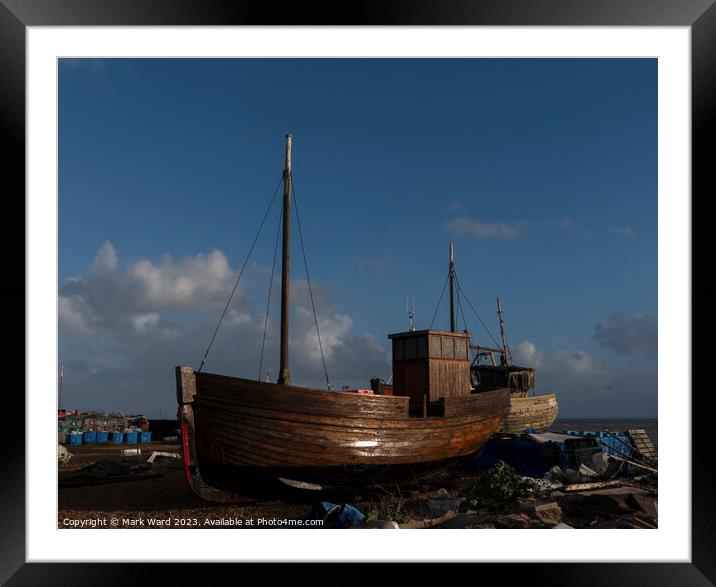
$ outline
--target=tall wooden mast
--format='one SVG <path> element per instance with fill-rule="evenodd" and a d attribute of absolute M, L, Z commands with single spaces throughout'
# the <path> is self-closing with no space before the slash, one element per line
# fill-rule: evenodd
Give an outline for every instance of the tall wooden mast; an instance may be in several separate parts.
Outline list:
<path fill-rule="evenodd" d="M 289 306 L 290 264 L 290 228 L 291 168 L 291 154 L 292 136 L 287 133 L 286 138 L 285 167 L 283 177 L 284 188 L 283 197 L 283 217 L 282 221 L 283 229 L 282 256 L 282 279 L 281 302 L 281 330 L 280 353 L 280 366 L 278 384 L 290 385 L 290 376 L 288 363 L 289 357 L 288 343 L 289 335 Z"/>
<path fill-rule="evenodd" d="M 455 271 L 454 270 L 454 252 L 453 243 L 451 240 L 449 248 L 449 255 L 450 259 L 449 264 L 450 296 L 450 328 L 451 332 L 456 332 L 455 315 L 454 290 Z"/>
<path fill-rule="evenodd" d="M 503 365 L 507 365 L 507 347 L 503 316 L 503 311 L 501 302 L 499 297 L 497 297 L 497 307 L 500 327 L 500 331 L 502 343 L 501 361 Z"/>

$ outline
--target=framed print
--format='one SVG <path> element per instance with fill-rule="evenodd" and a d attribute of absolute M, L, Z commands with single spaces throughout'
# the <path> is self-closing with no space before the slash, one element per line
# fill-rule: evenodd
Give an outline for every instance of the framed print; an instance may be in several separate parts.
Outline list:
<path fill-rule="evenodd" d="M 9 584 L 118 581 L 127 562 L 196 563 L 190 568 L 143 564 L 143 580 L 199 572 L 212 562 L 290 563 L 280 569 L 295 575 L 294 563 L 347 562 L 352 582 L 367 581 L 372 562 L 488 562 L 511 579 L 554 584 L 712 584 L 714 511 L 707 480 L 709 413 L 690 365 L 707 363 L 708 343 L 695 340 L 690 325 L 710 326 L 714 286 L 695 260 L 709 248 L 703 237 L 691 239 L 692 214 L 710 182 L 705 144 L 712 135 L 715 10 L 711 1 L 652 4 L 513 2 L 358 5 L 352 21 L 307 7 L 275 15 L 240 3 L 45 3 L 2 0 L 3 121 L 13 193 L 26 193 L 26 331 L 25 402 L 12 395 L 3 486 L 2 573 Z"/>

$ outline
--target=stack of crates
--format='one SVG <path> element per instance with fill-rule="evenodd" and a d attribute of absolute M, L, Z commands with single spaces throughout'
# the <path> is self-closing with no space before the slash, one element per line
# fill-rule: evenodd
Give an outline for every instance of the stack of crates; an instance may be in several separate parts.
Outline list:
<path fill-rule="evenodd" d="M 76 432 L 71 432 L 66 435 L 65 440 L 67 445 L 72 446 L 77 446 L 82 444 L 82 440 L 83 436 L 82 433 Z"/>
<path fill-rule="evenodd" d="M 631 457 L 633 452 L 632 445 L 629 438 L 623 434 L 615 433 L 609 434 L 605 432 L 583 431 L 566 430 L 564 433 L 571 436 L 590 437 L 596 437 L 599 441 L 603 452 L 608 455 L 622 457 Z"/>

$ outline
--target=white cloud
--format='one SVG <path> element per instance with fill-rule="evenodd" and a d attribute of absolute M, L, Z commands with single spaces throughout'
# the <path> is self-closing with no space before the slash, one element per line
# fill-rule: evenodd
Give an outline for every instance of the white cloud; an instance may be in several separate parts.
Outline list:
<path fill-rule="evenodd" d="M 134 328 L 139 331 L 143 331 L 148 328 L 155 327 L 159 322 L 159 313 L 146 313 L 144 314 L 139 314 L 131 317 L 130 320 Z"/>
<path fill-rule="evenodd" d="M 622 313 L 613 313 L 605 320 L 600 321 L 595 324 L 592 339 L 609 348 L 615 352 L 624 355 L 636 355 L 655 360 L 658 354 L 658 323 L 655 317 L 640 314 L 630 315 Z"/>
<path fill-rule="evenodd" d="M 104 244 L 97 256 L 102 262 L 92 264 L 86 274 L 65 282 L 60 289 L 60 358 L 67 366 L 66 379 L 74 407 L 137 411 L 156 415 L 160 406 L 165 415 L 175 411 L 173 367 L 180 364 L 198 367 L 236 278 L 225 255 L 219 251 L 178 259 L 166 256 L 158 263 L 145 259 L 123 264 Z M 365 387 L 373 375 L 388 377 L 390 373 L 389 353 L 369 334 L 355 332 L 352 317 L 337 310 L 333 292 L 320 284 L 313 283 L 313 291 L 326 363 L 331 381 L 337 387 L 342 384 Z M 265 316 L 265 298 L 254 308 L 239 288 L 214 342 L 205 367 L 206 371 L 251 378 L 257 378 Z M 307 283 L 300 279 L 291 281 L 290 369 L 293 384 L 326 387 Z M 273 381 L 278 374 L 279 348 L 278 291 L 275 287 L 268 325 L 261 377 L 270 369 Z M 246 273 L 241 285 L 254 292 L 253 273 Z"/>
<path fill-rule="evenodd" d="M 320 333 L 321 345 L 319 346 L 312 310 L 300 306 L 296 308 L 299 325 L 299 335 L 293 339 L 294 348 L 307 359 L 317 361 L 321 359 L 320 351 L 322 346 L 324 356 L 327 361 L 331 360 L 337 348 L 343 346 L 345 337 L 353 326 L 353 321 L 350 316 L 333 313 L 329 315 L 318 315 L 318 325 Z"/>
<path fill-rule="evenodd" d="M 118 260 L 115 248 L 110 241 L 106 241 L 99 249 L 94 259 L 92 266 L 93 269 L 99 271 L 113 271 L 117 269 L 118 264 Z"/>
<path fill-rule="evenodd" d="M 522 365 L 536 368 L 541 366 L 542 354 L 537 349 L 535 344 L 530 341 L 526 340 L 517 344 L 513 350 L 512 354 L 516 362 Z"/>
<path fill-rule="evenodd" d="M 231 288 L 227 288 L 233 277 L 233 273 L 225 256 L 221 251 L 215 250 L 207 255 L 201 254 L 176 261 L 169 255 L 165 255 L 161 263 L 157 266 L 148 260 L 141 260 L 129 265 L 128 274 L 138 289 L 139 294 L 137 302 L 141 307 L 160 310 L 175 309 L 191 309 L 212 307 L 225 303 Z M 238 288 L 233 300 L 239 302 L 242 292 Z"/>
<path fill-rule="evenodd" d="M 559 406 L 559 417 L 585 417 L 592 418 L 617 417 L 652 417 L 656 416 L 657 394 L 657 372 L 646 365 L 631 363 L 627 365 L 607 361 L 583 350 L 571 350 L 541 351 L 532 341 L 524 340 L 513 347 L 513 357 L 516 364 L 526 367 L 533 367 L 536 371 L 536 393 L 556 393 Z"/>
<path fill-rule="evenodd" d="M 86 335 L 92 331 L 91 324 L 93 319 L 91 310 L 84 299 L 79 295 L 65 296 L 60 295 L 58 301 L 58 312 L 60 322 L 75 334 Z"/>
<path fill-rule="evenodd" d="M 526 339 L 515 346 L 512 353 L 515 363 L 525 367 L 542 368 L 549 372 L 560 373 L 565 375 L 588 376 L 595 374 L 597 367 L 594 357 L 587 352 L 579 350 L 559 350 L 548 353 L 544 353 L 538 350 L 535 344 Z"/>
<path fill-rule="evenodd" d="M 574 375 L 585 376 L 590 376 L 596 373 L 595 359 L 588 353 L 580 350 L 570 351 L 564 351 L 560 350 L 555 352 L 549 359 L 551 363 L 563 372 L 570 373 Z"/>
<path fill-rule="evenodd" d="M 515 239 L 521 236 L 520 226 L 516 223 L 501 222 L 489 223 L 466 217 L 460 217 L 448 222 L 443 225 L 445 229 L 454 234 L 460 236 L 467 236 L 480 239 Z"/>

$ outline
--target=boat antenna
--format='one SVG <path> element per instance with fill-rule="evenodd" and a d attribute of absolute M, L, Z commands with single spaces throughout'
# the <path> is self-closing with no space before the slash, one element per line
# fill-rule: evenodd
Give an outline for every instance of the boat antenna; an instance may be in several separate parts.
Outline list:
<path fill-rule="evenodd" d="M 282 254 L 282 278 L 281 301 L 280 368 L 278 384 L 290 385 L 290 376 L 288 363 L 289 359 L 288 351 L 289 325 L 289 290 L 290 268 L 290 218 L 291 174 L 291 150 L 292 138 L 291 134 L 286 134 L 285 165 L 283 176 L 284 191 L 283 196 L 283 217 L 282 221 L 283 231 Z"/>
<path fill-rule="evenodd" d="M 503 315 L 503 311 L 501 301 L 499 297 L 497 297 L 497 308 L 499 320 L 500 328 L 500 332 L 502 343 L 501 361 L 504 367 L 508 364 L 508 354 L 509 350 L 506 337 L 504 325 Z"/>
<path fill-rule="evenodd" d="M 406 298 L 407 313 L 409 321 L 409 331 L 415 331 L 414 319 L 415 311 L 415 302 L 413 296 L 412 303 L 412 309 L 408 298 Z"/>
<path fill-rule="evenodd" d="M 455 307 L 454 284 L 455 280 L 454 259 L 454 251 L 453 242 L 450 240 L 449 251 L 449 270 L 450 292 L 450 332 L 456 332 L 455 313 Z"/>

